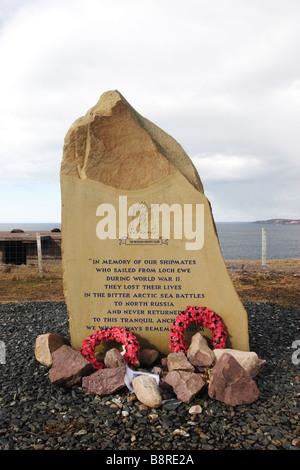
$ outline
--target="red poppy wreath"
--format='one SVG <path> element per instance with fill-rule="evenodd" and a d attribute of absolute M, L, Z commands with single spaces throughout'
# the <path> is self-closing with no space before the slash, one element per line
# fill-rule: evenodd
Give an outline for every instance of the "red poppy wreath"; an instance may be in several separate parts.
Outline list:
<path fill-rule="evenodd" d="M 130 332 L 123 328 L 115 327 L 111 328 L 102 328 L 97 331 L 83 341 L 82 346 L 80 350 L 81 354 L 91 363 L 95 369 L 100 369 L 105 368 L 105 365 L 101 362 L 97 360 L 94 354 L 95 352 L 95 348 L 102 342 L 106 342 L 110 340 L 114 340 L 123 343 L 125 346 L 125 352 L 123 356 L 125 360 L 129 366 L 133 366 L 136 364 L 138 352 L 139 352 L 140 348 L 139 344 L 135 336 Z"/>
<path fill-rule="evenodd" d="M 170 342 L 168 347 L 174 352 L 181 352 L 179 351 L 187 352 L 188 346 L 185 340 L 185 330 L 191 323 L 202 324 L 203 326 L 211 329 L 213 334 L 212 340 L 212 349 L 221 349 L 225 348 L 227 334 L 225 326 L 221 319 L 221 317 L 211 310 L 205 307 L 194 307 L 188 306 L 186 310 L 180 313 L 176 318 L 170 329 L 169 338 Z"/>

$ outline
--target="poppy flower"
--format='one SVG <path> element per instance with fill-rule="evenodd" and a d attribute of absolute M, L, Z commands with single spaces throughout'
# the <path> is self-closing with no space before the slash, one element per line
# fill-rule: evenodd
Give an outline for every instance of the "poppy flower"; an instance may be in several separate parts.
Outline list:
<path fill-rule="evenodd" d="M 123 356 L 125 360 L 129 366 L 134 366 L 137 361 L 137 356 L 139 352 L 140 348 L 138 341 L 134 335 L 123 328 L 116 327 L 112 328 L 102 328 L 83 341 L 81 349 L 79 350 L 84 357 L 91 363 L 95 369 L 101 369 L 106 367 L 102 362 L 97 361 L 94 354 L 96 347 L 102 342 L 106 342 L 110 340 L 114 340 L 123 343 L 125 346 L 125 352 Z"/>
<path fill-rule="evenodd" d="M 225 326 L 220 316 L 211 310 L 205 307 L 194 307 L 188 306 L 186 310 L 178 315 L 170 329 L 169 340 L 170 340 L 169 347 L 173 352 L 177 352 L 182 351 L 186 352 L 188 348 L 185 338 L 184 331 L 191 323 L 202 324 L 203 326 L 211 329 L 213 334 L 213 349 L 224 349 L 226 344 L 227 334 Z"/>

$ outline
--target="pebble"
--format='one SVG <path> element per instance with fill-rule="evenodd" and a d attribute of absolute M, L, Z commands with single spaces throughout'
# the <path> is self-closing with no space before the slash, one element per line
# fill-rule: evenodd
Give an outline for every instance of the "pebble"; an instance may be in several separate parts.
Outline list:
<path fill-rule="evenodd" d="M 174 435 L 179 435 L 184 437 L 188 437 L 191 435 L 185 431 L 181 429 L 175 429 L 173 432 Z"/>
<path fill-rule="evenodd" d="M 193 415 L 202 413 L 202 407 L 199 405 L 196 405 L 192 406 L 189 410 L 189 414 Z"/>
<path fill-rule="evenodd" d="M 6 364 L 0 364 L 0 450 L 150 450 L 154 449 L 203 450 L 299 450 L 299 411 L 298 407 L 300 366 L 292 363 L 293 342 L 300 337 L 300 311 L 270 303 L 261 304 L 249 303 L 244 304 L 248 313 L 250 346 L 266 364 L 263 370 L 255 379 L 260 391 L 260 397 L 255 403 L 234 408 L 210 399 L 205 391 L 201 391 L 194 401 L 188 405 L 183 403 L 174 396 L 163 401 L 158 409 L 148 409 L 138 401 L 135 395 L 125 388 L 114 395 L 106 397 L 85 396 L 80 386 L 71 390 L 52 386 L 48 377 L 48 368 L 37 362 L 34 356 L 34 345 L 37 336 L 51 332 L 68 338 L 68 318 L 65 303 L 32 303 L 0 304 L 0 338 L 6 345 Z M 190 410 L 195 406 L 201 406 L 201 414 L 191 414 Z"/>

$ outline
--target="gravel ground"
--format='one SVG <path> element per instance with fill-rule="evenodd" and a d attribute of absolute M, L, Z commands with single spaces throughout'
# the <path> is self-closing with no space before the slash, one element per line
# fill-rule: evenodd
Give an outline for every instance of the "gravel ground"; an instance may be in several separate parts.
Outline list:
<path fill-rule="evenodd" d="M 249 321 L 250 349 L 268 362 L 255 380 L 260 391 L 259 399 L 250 405 L 231 407 L 208 397 L 207 392 L 202 392 L 189 406 L 175 399 L 165 401 L 158 410 L 145 409 L 138 401 L 129 401 L 133 395 L 127 388 L 109 397 L 86 396 L 80 387 L 72 390 L 52 386 L 48 378 L 48 368 L 38 363 L 34 356 L 35 339 L 38 335 L 51 332 L 69 337 L 65 303 L 0 304 L 0 338 L 6 345 L 6 363 L 0 365 L 0 450 L 128 450 L 154 450 L 177 451 L 238 449 L 245 450 L 300 450 L 299 405 L 300 364 L 295 364 L 300 355 L 292 346 L 293 342 L 300 339 L 300 322 L 299 311 L 269 303 L 260 304 L 246 303 Z M 187 412 L 193 404 L 200 404 L 204 410 L 200 415 L 192 416 Z M 296 360 L 292 360 L 293 352 Z"/>

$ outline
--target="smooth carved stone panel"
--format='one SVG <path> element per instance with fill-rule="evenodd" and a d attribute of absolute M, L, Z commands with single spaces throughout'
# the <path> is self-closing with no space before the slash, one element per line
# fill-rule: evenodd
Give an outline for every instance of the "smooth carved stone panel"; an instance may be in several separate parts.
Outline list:
<path fill-rule="evenodd" d="M 135 112 L 118 92 L 108 92 L 103 95 L 95 107 L 72 125 L 66 137 L 61 172 L 62 212 L 62 247 L 65 297 L 69 316 L 70 333 L 73 347 L 80 348 L 83 340 L 101 327 L 123 327 L 133 332 L 143 348 L 154 348 L 165 354 L 169 353 L 169 330 L 178 313 L 190 305 L 207 307 L 217 313 L 225 323 L 228 333 L 227 347 L 249 351 L 247 314 L 231 282 L 221 252 L 209 202 L 203 192 L 201 181 L 190 159 L 174 139 Z M 200 328 L 191 326 L 187 335 L 194 334 Z M 199 330 L 210 340 L 210 330 Z M 112 346 L 103 344 L 102 349 Z"/>

